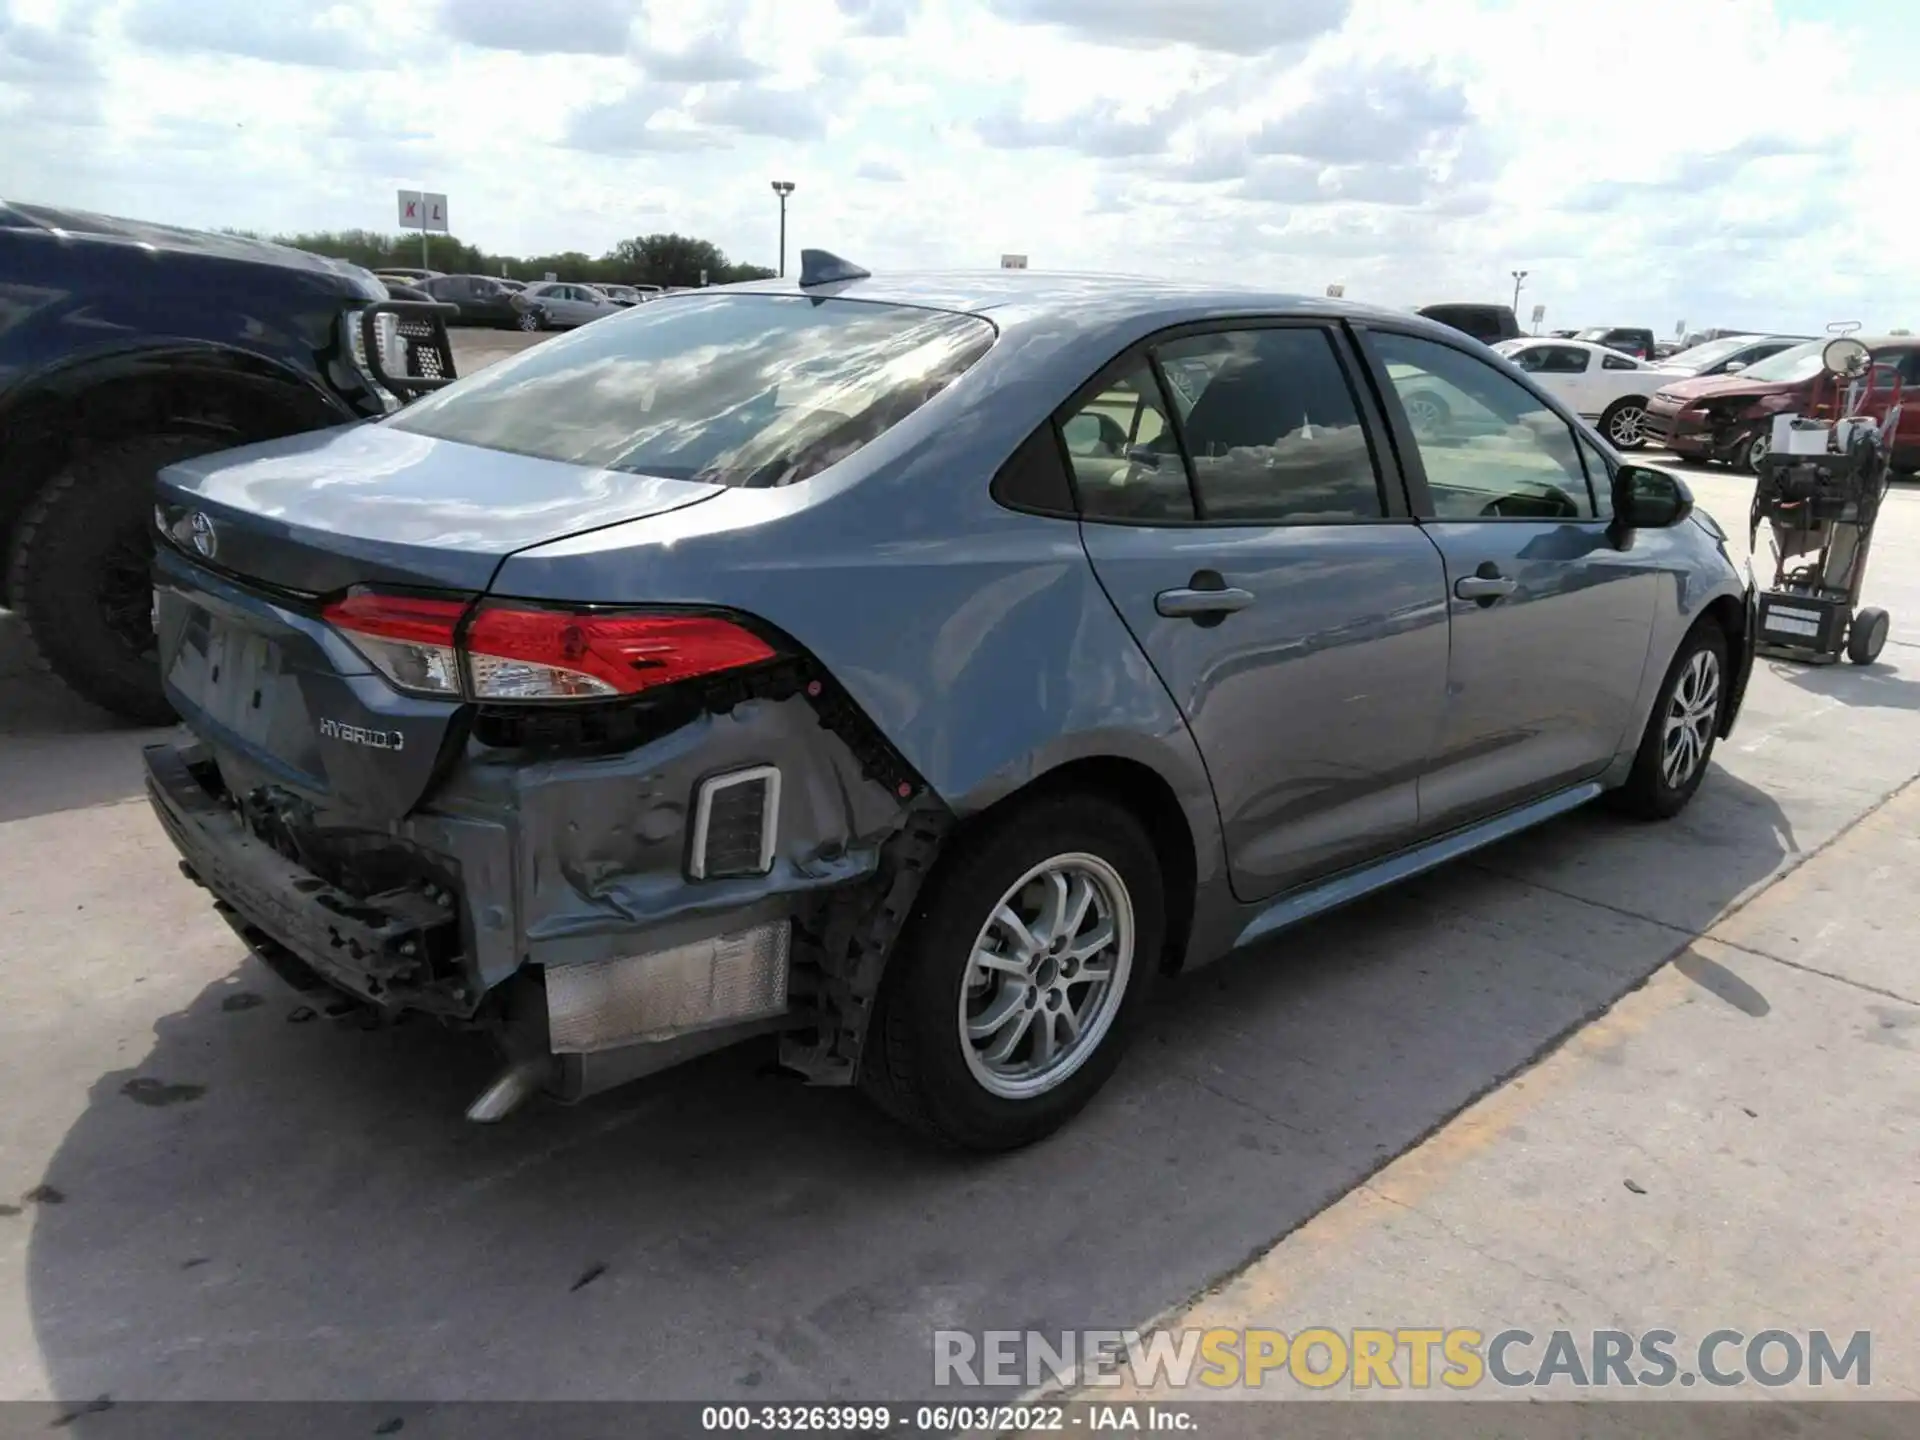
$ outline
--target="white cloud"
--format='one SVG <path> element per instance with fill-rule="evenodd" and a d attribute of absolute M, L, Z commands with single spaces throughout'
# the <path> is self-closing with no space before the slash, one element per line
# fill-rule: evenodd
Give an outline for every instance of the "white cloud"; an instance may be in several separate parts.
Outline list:
<path fill-rule="evenodd" d="M 469 45 L 534 54 L 619 55 L 625 50 L 631 24 L 639 7 L 635 0 L 569 0 L 565 6 L 552 6 L 520 0 L 442 0 L 439 20 L 447 37 Z M 180 0 L 187 5 L 201 0 Z"/>
<path fill-rule="evenodd" d="M 1331 280 L 1383 304 L 1508 297 L 1510 269 L 1530 270 L 1521 308 L 1546 303 L 1550 323 L 1735 324 L 1813 330 L 1832 318 L 1911 326 L 1920 308 L 1905 190 L 1916 112 L 1901 84 L 1920 48 L 1909 27 L 1802 0 L 1631 0 L 1591 6 L 1475 0 L 537 0 L 0 0 L 0 195 L 183 223 L 274 230 L 390 225 L 395 187 L 448 191 L 457 234 L 502 252 L 599 251 L 636 232 L 671 228 L 711 238 L 736 257 L 773 262 L 778 214 L 767 180 L 793 179 L 788 248 L 817 243 L 874 268 L 994 264 L 1002 252 L 1028 253 L 1035 267 L 1210 275 L 1317 293 Z M 1821 67 L 1806 56 L 1861 54 L 1874 65 Z"/>
<path fill-rule="evenodd" d="M 1281 46 L 1306 41 L 1339 28 L 1348 16 L 1350 0 L 1177 0 L 986 0 L 987 7 L 1012 22 L 1056 26 L 1084 40 L 1117 45 L 1157 46 L 1177 44 L 1236 54 L 1258 54 Z"/>

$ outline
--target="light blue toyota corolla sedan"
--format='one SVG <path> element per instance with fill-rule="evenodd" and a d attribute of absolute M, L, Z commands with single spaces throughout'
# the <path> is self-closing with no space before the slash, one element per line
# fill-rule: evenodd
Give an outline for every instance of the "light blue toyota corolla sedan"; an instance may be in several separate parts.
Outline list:
<path fill-rule="evenodd" d="M 151 803 L 185 863 L 254 953 L 294 987 L 490 1033 L 505 1061 L 468 1114 L 496 1120 L 541 1093 L 572 1100 L 752 1036 L 813 1083 L 859 1085 L 899 1118 L 947 1144 L 994 1150 L 1034 1141 L 1082 1107 L 1114 1070 L 1160 979 L 1603 796 L 1631 816 L 1670 817 L 1690 800 L 1736 716 L 1752 662 L 1752 602 L 1715 527 L 1674 476 L 1625 464 L 1561 406 L 1477 342 L 1420 317 L 1336 302 L 1174 284 L 1022 273 L 884 278 L 812 251 L 798 280 L 680 293 L 606 319 L 451 385 L 390 418 L 176 464 L 159 478 L 156 608 L 166 690 L 193 738 L 147 751 Z"/>

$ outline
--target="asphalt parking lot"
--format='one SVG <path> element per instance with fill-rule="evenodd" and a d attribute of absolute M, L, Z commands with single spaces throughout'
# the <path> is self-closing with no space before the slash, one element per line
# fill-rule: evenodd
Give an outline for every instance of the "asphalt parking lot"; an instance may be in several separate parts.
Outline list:
<path fill-rule="evenodd" d="M 186 880 L 140 796 L 139 746 L 165 733 L 122 730 L 31 672 L 12 617 L 0 610 L 0 1149 L 0 1398 L 869 1398 L 925 1392 L 932 1329 L 1133 1326 L 1213 1285 L 1636 986 L 1734 904 L 1757 894 L 1920 772 L 1920 489 L 1889 497 L 1868 579 L 1869 598 L 1894 614 L 1883 660 L 1868 670 L 1759 663 L 1742 723 L 1689 812 L 1661 827 L 1582 812 L 1172 985 L 1127 1067 L 1078 1124 L 1032 1151 L 986 1162 L 929 1155 L 844 1093 L 811 1091 L 769 1074 L 762 1048 L 719 1055 L 572 1110 L 542 1106 L 492 1130 L 465 1125 L 459 1113 L 492 1071 L 484 1046 L 417 1026 L 376 1032 L 314 1016 L 250 959 Z M 1700 502 L 1744 542 L 1748 480 L 1688 466 Z M 537 337 L 461 334 L 461 369 Z"/>

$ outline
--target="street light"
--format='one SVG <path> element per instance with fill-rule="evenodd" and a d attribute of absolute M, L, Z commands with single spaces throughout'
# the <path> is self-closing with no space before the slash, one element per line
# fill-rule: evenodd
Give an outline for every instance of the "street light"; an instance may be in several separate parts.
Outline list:
<path fill-rule="evenodd" d="M 779 245 L 779 276 L 784 279 L 785 269 L 786 226 L 786 211 L 787 199 L 796 188 L 792 181 L 771 181 L 771 187 L 778 197 L 780 212 Z"/>
<path fill-rule="evenodd" d="M 1514 281 L 1513 303 L 1512 307 L 1517 315 L 1519 304 L 1519 297 L 1522 285 L 1529 272 L 1525 270 L 1517 270 L 1510 272 Z"/>

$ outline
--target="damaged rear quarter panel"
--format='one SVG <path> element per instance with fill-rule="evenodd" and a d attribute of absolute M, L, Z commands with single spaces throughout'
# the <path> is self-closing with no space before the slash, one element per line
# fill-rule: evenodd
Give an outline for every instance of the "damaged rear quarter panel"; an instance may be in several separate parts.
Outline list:
<path fill-rule="evenodd" d="M 547 757 L 470 742 L 468 757 L 433 804 L 436 812 L 504 816 L 514 833 L 513 921 L 527 960 L 544 966 L 592 962 L 737 928 L 761 909 L 786 914 L 786 907 L 764 903 L 858 880 L 876 869 L 879 846 L 898 826 L 902 803 L 877 781 L 866 777 L 844 740 L 825 727 L 811 704 L 797 696 L 783 700 L 748 699 L 724 714 L 702 714 L 672 732 L 620 754 Z M 703 778 L 768 762 L 781 767 L 782 784 L 773 869 L 767 876 L 691 882 L 685 872 L 694 793 Z"/>

